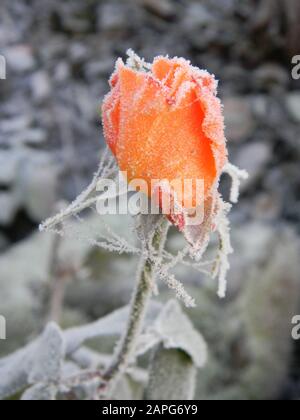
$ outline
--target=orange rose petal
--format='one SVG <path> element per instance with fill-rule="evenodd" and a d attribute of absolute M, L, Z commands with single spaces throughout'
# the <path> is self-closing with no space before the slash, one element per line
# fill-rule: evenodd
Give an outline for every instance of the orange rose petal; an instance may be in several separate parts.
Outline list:
<path fill-rule="evenodd" d="M 174 73 L 174 65 L 171 60 L 168 59 L 163 57 L 159 57 L 154 60 L 152 67 L 152 72 L 155 77 L 161 81 L 163 81 L 173 71 L 173 75 Z"/>
<path fill-rule="evenodd" d="M 154 122 L 166 105 L 164 99 L 160 93 L 160 87 L 144 73 L 138 73 L 125 67 L 120 71 L 120 92 L 122 100 L 121 105 L 121 113 L 120 117 L 122 127 L 116 152 L 118 161 L 121 169 L 128 172 L 129 180 L 136 178 L 147 178 L 147 166 L 145 166 L 145 157 L 148 152 L 148 147 L 153 148 L 148 141 L 149 133 Z"/>
<path fill-rule="evenodd" d="M 213 76 L 206 72 L 191 66 L 189 62 L 183 59 L 158 57 L 153 63 L 151 72 L 137 71 L 119 61 L 115 72 L 111 79 L 112 92 L 105 100 L 103 107 L 103 119 L 107 141 L 118 162 L 120 169 L 127 172 L 129 180 L 138 178 L 146 181 L 150 188 L 152 180 L 204 180 L 204 193 L 203 202 L 217 195 L 217 185 L 222 170 L 227 160 L 227 152 L 221 103 L 216 96 L 217 84 Z M 183 230 L 185 222 L 185 215 L 170 215 L 170 219 Z M 180 205 L 184 205 L 186 197 L 182 197 L 181 191 L 174 190 L 175 195 L 181 199 Z M 189 194 L 193 195 L 192 200 L 193 206 L 197 206 L 194 188 Z"/>
<path fill-rule="evenodd" d="M 153 125 L 149 133 L 149 141 L 152 150 L 146 158 L 144 163 L 149 162 L 150 172 L 152 178 L 165 178 L 170 180 L 177 179 L 204 179 L 207 194 L 211 187 L 216 174 L 214 159 L 209 142 L 204 135 L 201 126 L 201 118 L 203 121 L 203 112 L 199 103 L 194 101 L 191 106 L 175 108 L 167 111 L 158 118 Z M 173 139 L 183 139 L 179 142 Z"/>
<path fill-rule="evenodd" d="M 119 134 L 120 108 L 120 100 L 119 89 L 115 89 L 107 96 L 103 104 L 102 109 L 104 133 L 107 143 L 111 150 L 114 155 L 116 154 L 116 147 L 117 141 Z"/>

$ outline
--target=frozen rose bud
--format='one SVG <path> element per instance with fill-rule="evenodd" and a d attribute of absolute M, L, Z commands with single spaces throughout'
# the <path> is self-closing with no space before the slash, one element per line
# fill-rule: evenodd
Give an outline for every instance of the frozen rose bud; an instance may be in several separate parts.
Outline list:
<path fill-rule="evenodd" d="M 221 101 L 217 97 L 217 83 L 214 77 L 207 72 L 192 66 L 189 61 L 182 58 L 157 57 L 151 66 L 143 67 L 143 62 L 133 55 L 126 65 L 119 58 L 115 71 L 110 80 L 111 90 L 104 100 L 102 112 L 105 137 L 108 145 L 115 156 L 121 171 L 127 171 L 128 180 L 143 179 L 148 183 L 148 195 L 153 195 L 153 180 L 168 180 L 172 186 L 173 180 L 181 180 L 183 186 L 184 180 L 191 180 L 194 188 L 185 190 L 173 187 L 172 192 L 178 205 L 182 207 L 182 214 L 170 214 L 169 219 L 183 231 L 186 226 L 186 221 L 191 209 L 203 205 L 205 233 L 213 229 L 213 219 L 217 212 L 219 196 L 217 189 L 220 176 L 227 161 L 227 154 Z M 202 197 L 196 194 L 196 180 L 202 180 L 204 185 Z M 195 226 L 191 231 L 196 231 Z M 190 242 L 195 241 L 191 237 Z"/>

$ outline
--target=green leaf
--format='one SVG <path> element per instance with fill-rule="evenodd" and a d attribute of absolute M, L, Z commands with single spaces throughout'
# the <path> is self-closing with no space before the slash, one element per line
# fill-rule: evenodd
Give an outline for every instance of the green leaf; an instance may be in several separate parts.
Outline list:
<path fill-rule="evenodd" d="M 190 356 L 188 356 L 184 351 L 173 349 L 165 349 L 161 344 L 155 352 L 150 368 L 150 373 L 148 386 L 145 395 L 145 400 L 191 400 L 194 398 L 196 379 L 196 375 L 197 369 Z"/>

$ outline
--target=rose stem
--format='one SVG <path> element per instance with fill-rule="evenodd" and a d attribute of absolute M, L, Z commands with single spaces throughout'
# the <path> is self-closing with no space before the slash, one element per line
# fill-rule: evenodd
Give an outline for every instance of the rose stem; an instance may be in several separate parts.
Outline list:
<path fill-rule="evenodd" d="M 110 391 L 113 384 L 126 370 L 133 359 L 137 340 L 142 330 L 143 324 L 147 309 L 147 305 L 150 299 L 153 290 L 153 286 L 155 281 L 154 276 L 154 265 L 151 258 L 142 257 L 138 273 L 136 286 L 132 298 L 130 308 L 130 314 L 127 327 L 124 334 L 121 338 L 119 344 L 117 345 L 115 354 L 111 363 L 106 370 L 101 376 L 102 380 L 99 390 L 100 394 L 107 396 Z M 157 229 L 153 237 L 152 246 L 159 256 L 163 252 L 169 226 L 168 222 L 164 220 Z"/>

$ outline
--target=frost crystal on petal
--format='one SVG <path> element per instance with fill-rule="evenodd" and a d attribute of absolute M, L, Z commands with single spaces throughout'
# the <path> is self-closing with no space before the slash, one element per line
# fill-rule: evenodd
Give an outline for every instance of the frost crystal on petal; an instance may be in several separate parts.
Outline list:
<path fill-rule="evenodd" d="M 133 69 L 143 71 L 147 71 L 151 70 L 151 64 L 147 63 L 144 59 L 138 56 L 132 49 L 128 49 L 127 52 L 128 58 L 126 64 Z"/>

